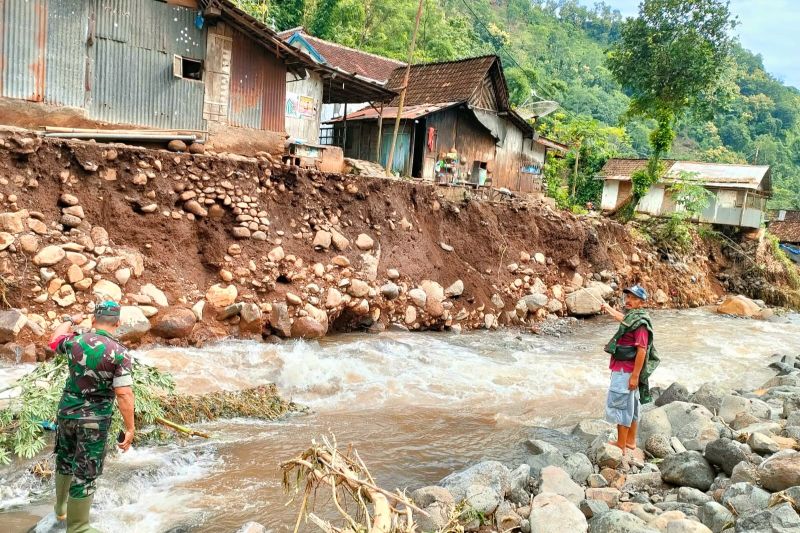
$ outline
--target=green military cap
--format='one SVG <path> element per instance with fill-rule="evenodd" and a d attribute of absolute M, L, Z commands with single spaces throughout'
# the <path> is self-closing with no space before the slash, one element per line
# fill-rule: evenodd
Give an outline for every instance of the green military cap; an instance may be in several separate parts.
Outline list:
<path fill-rule="evenodd" d="M 97 317 L 101 316 L 112 317 L 119 317 L 121 312 L 121 306 L 116 302 L 111 300 L 107 300 L 99 304 L 95 308 L 94 315 Z"/>

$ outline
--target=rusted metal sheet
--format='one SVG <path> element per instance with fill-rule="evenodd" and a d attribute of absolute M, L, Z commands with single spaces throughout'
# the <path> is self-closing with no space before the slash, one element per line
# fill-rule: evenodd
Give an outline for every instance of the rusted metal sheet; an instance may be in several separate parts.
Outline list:
<path fill-rule="evenodd" d="M 229 120 L 232 125 L 281 132 L 285 131 L 286 69 L 285 64 L 274 55 L 241 33 L 235 32 L 233 38 L 230 89 Z"/>
<path fill-rule="evenodd" d="M 85 103 L 85 81 L 87 62 L 87 44 L 89 13 L 89 3 L 84 1 L 64 0 L 48 0 L 47 26 L 45 102 L 74 107 L 83 107 Z"/>
<path fill-rule="evenodd" d="M 0 95 L 8 97 L 40 102 L 44 100 L 45 84 L 45 57 L 47 38 L 47 0 L 0 0 L 0 64 Z"/>
<path fill-rule="evenodd" d="M 198 29 L 194 23 L 196 15 L 196 10 L 152 0 L 94 0 L 94 10 L 97 21 L 96 38 L 106 39 L 128 43 L 132 46 L 160 51 L 169 54 L 176 54 L 199 59 L 205 56 L 205 30 Z"/>
<path fill-rule="evenodd" d="M 90 117 L 114 123 L 129 124 L 166 128 L 203 129 L 202 109 L 204 90 L 203 82 L 174 77 L 172 71 L 172 58 L 153 50 L 129 46 L 125 43 L 99 38 L 95 44 L 94 81 L 90 111 Z"/>
<path fill-rule="evenodd" d="M 173 56 L 177 55 L 198 59 L 205 59 L 205 31 L 194 27 L 194 11 L 150 0 L 94 0 L 94 12 L 96 23 L 95 37 L 91 52 L 93 64 L 90 80 L 91 101 L 89 111 L 90 117 L 115 123 L 131 124 L 167 128 L 202 129 L 204 125 L 202 114 L 204 86 L 202 81 L 175 77 L 173 73 Z"/>

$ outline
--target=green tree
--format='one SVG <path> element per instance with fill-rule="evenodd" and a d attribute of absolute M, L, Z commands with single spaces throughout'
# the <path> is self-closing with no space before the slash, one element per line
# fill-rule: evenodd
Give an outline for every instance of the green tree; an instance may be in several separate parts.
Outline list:
<path fill-rule="evenodd" d="M 676 134 L 675 130 L 676 122 L 688 111 L 709 115 L 733 41 L 729 32 L 735 25 L 726 2 L 722 0 L 643 0 L 639 8 L 639 16 L 623 22 L 620 40 L 609 49 L 607 62 L 611 73 L 630 94 L 630 113 L 656 120 L 656 126 L 650 135 L 651 154 L 646 170 L 633 175 L 633 195 L 625 211 L 629 217 L 639 200 L 660 177 L 662 156 L 670 150 Z"/>

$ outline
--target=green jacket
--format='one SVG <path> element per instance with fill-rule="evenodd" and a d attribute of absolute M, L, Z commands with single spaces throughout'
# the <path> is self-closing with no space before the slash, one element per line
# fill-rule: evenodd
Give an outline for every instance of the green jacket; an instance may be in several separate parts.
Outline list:
<path fill-rule="evenodd" d="M 652 397 L 649 386 L 649 378 L 658 366 L 660 362 L 657 351 L 654 345 L 654 332 L 651 320 L 646 310 L 642 309 L 634 309 L 627 312 L 616 333 L 606 346 L 605 351 L 613 356 L 617 348 L 617 343 L 624 334 L 635 330 L 642 326 L 646 327 L 649 333 L 649 341 L 645 361 L 640 373 L 639 380 L 639 384 L 640 400 L 643 405 L 652 401 Z"/>

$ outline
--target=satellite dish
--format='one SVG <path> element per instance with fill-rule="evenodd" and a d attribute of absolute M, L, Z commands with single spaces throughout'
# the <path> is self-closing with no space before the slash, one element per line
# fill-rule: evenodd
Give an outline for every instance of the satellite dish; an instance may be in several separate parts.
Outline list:
<path fill-rule="evenodd" d="M 526 120 L 530 120 L 534 117 L 543 117 L 549 115 L 561 106 L 558 102 L 551 100 L 545 100 L 538 96 L 535 91 L 531 90 L 531 96 L 516 109 L 517 113 Z M 537 100 L 531 100 L 531 97 L 535 97 Z"/>

